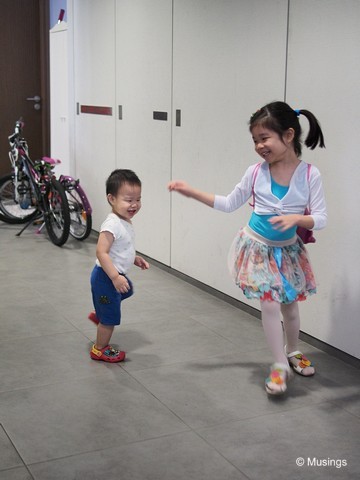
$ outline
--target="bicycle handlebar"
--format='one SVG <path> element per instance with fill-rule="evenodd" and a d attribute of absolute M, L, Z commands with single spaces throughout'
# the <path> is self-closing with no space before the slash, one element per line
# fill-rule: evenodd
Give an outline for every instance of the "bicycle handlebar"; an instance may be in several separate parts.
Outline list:
<path fill-rule="evenodd" d="M 21 118 L 15 122 L 15 126 L 14 133 L 9 136 L 8 139 L 10 143 L 14 143 L 20 136 L 22 132 L 22 130 L 25 124 L 24 123 Z"/>
<path fill-rule="evenodd" d="M 15 126 L 15 133 L 19 135 L 19 133 L 20 135 L 24 126 L 24 121 L 23 123 L 22 119 L 18 119 L 20 120 L 16 121 Z"/>

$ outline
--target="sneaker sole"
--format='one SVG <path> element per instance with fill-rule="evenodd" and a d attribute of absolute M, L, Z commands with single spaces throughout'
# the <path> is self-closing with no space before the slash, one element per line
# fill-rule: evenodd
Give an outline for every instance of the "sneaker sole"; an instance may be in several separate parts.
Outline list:
<path fill-rule="evenodd" d="M 97 361 L 101 361 L 109 363 L 118 363 L 124 361 L 126 357 L 126 355 L 120 357 L 115 357 L 114 359 L 104 358 L 99 357 L 95 355 L 90 354 L 90 358 Z"/>

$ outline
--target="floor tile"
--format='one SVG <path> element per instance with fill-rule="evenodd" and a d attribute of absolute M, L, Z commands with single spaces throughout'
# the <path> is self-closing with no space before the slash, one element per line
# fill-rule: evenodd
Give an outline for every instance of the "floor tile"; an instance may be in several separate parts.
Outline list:
<path fill-rule="evenodd" d="M 2 470 L 8 469 L 20 466 L 24 466 L 19 456 L 9 438 L 6 434 L 1 424 L 0 425 L 0 478 L 2 478 L 1 473 Z"/>
<path fill-rule="evenodd" d="M 74 326 L 68 322 L 59 309 L 55 308 L 51 303 L 40 300 L 33 304 L 25 303 L 20 303 L 14 306 L 13 302 L 9 302 L 5 300 L 1 306 L 2 340 L 8 342 L 16 342 L 21 339 L 68 332 L 75 331 Z"/>
<path fill-rule="evenodd" d="M 136 441 L 188 430 L 187 426 L 134 380 L 125 375 L 118 366 L 112 365 L 111 376 L 81 379 L 34 388 L 18 391 L 0 393 L 0 419 L 8 435 L 23 459 L 28 464 L 113 446 L 114 438 L 124 444 Z"/>
<path fill-rule="evenodd" d="M 192 320 L 183 318 L 176 322 L 171 321 L 171 315 L 169 319 L 154 320 L 143 324 L 139 323 L 130 326 L 124 325 L 117 330 L 113 337 L 115 342 L 120 343 L 130 355 L 124 366 L 128 371 L 132 371 L 167 364 L 181 363 L 190 359 L 195 359 L 222 354 L 236 350 L 236 346 L 227 340 Z"/>
<path fill-rule="evenodd" d="M 183 433 L 162 438 L 154 439 L 82 455 L 77 455 L 70 458 L 49 462 L 45 464 L 31 465 L 30 469 L 36 480 L 70 480 L 81 479 L 96 480 L 100 478 L 120 478 L 136 480 L 246 480 L 246 477 L 227 461 L 216 451 L 194 433 Z"/>
<path fill-rule="evenodd" d="M 0 371 L 1 377 L 0 392 L 30 388 L 89 376 L 94 377 L 107 375 L 107 369 L 102 367 L 99 363 L 91 360 L 89 355 L 90 345 L 89 341 L 78 332 L 60 334 L 26 339 L 21 338 L 15 343 L 5 343 L 0 350 Z"/>
<path fill-rule="evenodd" d="M 25 467 L 19 467 L 21 468 L 16 468 L 8 470 L 0 471 L 0 476 L 1 480 L 34 480 L 34 477 L 30 474 L 28 469 Z"/>
<path fill-rule="evenodd" d="M 173 412 L 177 414 L 185 423 L 195 429 L 210 425 L 220 424 L 274 412 L 285 411 L 302 407 L 305 401 L 309 403 L 320 403 L 324 399 L 307 383 L 309 379 L 297 378 L 289 384 L 288 392 L 282 397 L 275 400 L 265 394 L 264 381 L 268 373 L 268 354 L 260 350 L 255 352 L 221 355 L 198 360 L 190 361 L 177 365 L 165 366 L 137 371 L 132 371 L 131 374 Z"/>
<path fill-rule="evenodd" d="M 316 406 L 305 405 L 301 408 L 285 412 L 262 416 L 199 431 L 199 434 L 250 479 L 283 480 L 291 478 L 304 479 L 320 479 L 333 478 L 342 480 L 360 478 L 360 468 L 358 452 L 360 451 L 360 429 L 359 422 L 354 422 L 354 417 L 335 406 L 328 403 L 324 403 Z M 305 462 L 303 466 L 296 465 L 302 458 Z"/>

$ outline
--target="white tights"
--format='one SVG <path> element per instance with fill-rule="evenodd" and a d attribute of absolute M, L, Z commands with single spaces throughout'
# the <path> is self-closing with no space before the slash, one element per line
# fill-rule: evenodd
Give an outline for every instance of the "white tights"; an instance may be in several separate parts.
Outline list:
<path fill-rule="evenodd" d="M 262 322 L 267 342 L 274 357 L 274 361 L 279 363 L 288 364 L 288 360 L 284 351 L 284 339 L 283 328 L 285 332 L 288 353 L 297 350 L 297 345 L 300 327 L 300 320 L 298 303 L 294 302 L 290 304 L 282 304 L 272 301 L 261 301 Z M 281 313 L 283 318 L 283 326 L 281 320 Z"/>

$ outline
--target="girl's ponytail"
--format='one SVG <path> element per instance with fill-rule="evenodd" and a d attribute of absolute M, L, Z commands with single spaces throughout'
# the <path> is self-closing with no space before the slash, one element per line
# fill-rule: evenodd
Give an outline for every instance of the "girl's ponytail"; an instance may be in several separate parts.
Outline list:
<path fill-rule="evenodd" d="M 309 122 L 309 132 L 304 143 L 309 148 L 313 150 L 318 146 L 321 148 L 325 148 L 324 137 L 319 123 L 315 116 L 308 110 L 301 109 L 294 111 L 298 114 L 301 114 L 305 116 Z"/>

